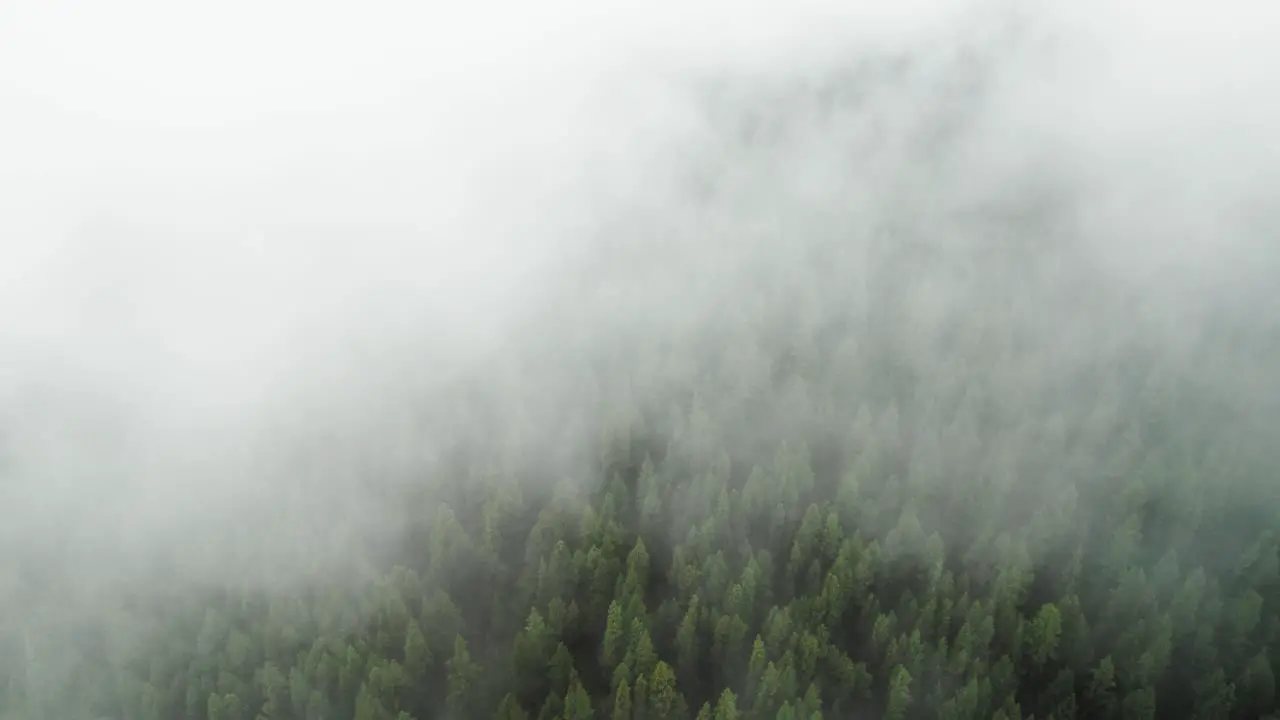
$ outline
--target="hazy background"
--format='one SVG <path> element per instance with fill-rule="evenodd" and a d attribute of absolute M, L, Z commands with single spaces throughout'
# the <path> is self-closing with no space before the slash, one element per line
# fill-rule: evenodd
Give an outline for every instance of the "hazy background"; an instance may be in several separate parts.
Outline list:
<path fill-rule="evenodd" d="M 874 255 L 921 243 L 950 261 L 909 289 L 914 327 L 929 329 L 958 308 L 1019 307 L 1050 337 L 1035 378 L 1100 357 L 1136 335 L 1196 373 L 1214 365 L 1214 387 L 1238 412 L 1274 412 L 1279 388 L 1267 362 L 1206 354 L 1205 334 L 1224 321 L 1275 337 L 1280 321 L 1277 190 L 1280 186 L 1280 7 L 1243 0 L 1216 2 L 682 2 L 418 3 L 9 1 L 0 6 L 0 577 L 120 578 L 162 553 L 199 568 L 229 551 L 210 537 L 306 553 L 321 494 L 355 519 L 377 506 L 359 501 L 377 470 L 425 467 L 433 458 L 422 399 L 534 345 L 564 372 L 533 376 L 550 417 L 563 418 L 579 392 L 569 371 L 582 354 L 642 333 L 702 329 L 769 297 L 760 287 L 813 290 L 815 314 L 830 297 L 796 269 L 797 236 L 829 235 L 867 258 L 866 271 L 823 281 L 885 293 Z M 1046 272 L 1005 293 L 952 271 L 976 260 L 990 233 L 965 230 L 964 218 L 1034 206 L 1040 196 L 1069 229 L 1088 274 Z M 852 72 L 856 76 L 826 101 L 819 87 Z"/>

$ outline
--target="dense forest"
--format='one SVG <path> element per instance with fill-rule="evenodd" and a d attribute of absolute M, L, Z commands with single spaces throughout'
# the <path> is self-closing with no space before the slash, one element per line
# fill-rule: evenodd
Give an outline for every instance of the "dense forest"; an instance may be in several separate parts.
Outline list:
<path fill-rule="evenodd" d="M 422 389 L 430 368 L 402 368 L 378 389 L 395 402 L 370 403 L 373 429 L 317 435 L 299 446 L 291 487 L 218 530 L 224 570 L 194 579 L 181 573 L 182 552 L 103 588 L 101 606 L 62 610 L 48 601 L 67 578 L 32 564 L 4 587 L 17 621 L 0 619 L 0 719 L 588 720 L 893 718 L 1261 718 L 1276 715 L 1280 643 L 1280 507 L 1272 406 L 1278 333 L 1253 314 L 1247 279 L 1218 294 L 1169 282 L 1141 287 L 1102 268 L 1069 188 L 1022 182 L 1018 195 L 974 200 L 962 172 L 946 165 L 947 130 L 927 116 L 897 132 L 933 149 L 912 176 L 865 173 L 868 188 L 806 183 L 831 160 L 807 151 L 814 127 L 847 124 L 866 100 L 819 87 L 786 99 L 720 100 L 723 145 L 670 187 L 691 199 L 679 218 L 627 215 L 575 277 L 532 308 L 525 330 L 449 384 Z M 339 474 L 368 489 L 358 510 L 308 483 Z"/>

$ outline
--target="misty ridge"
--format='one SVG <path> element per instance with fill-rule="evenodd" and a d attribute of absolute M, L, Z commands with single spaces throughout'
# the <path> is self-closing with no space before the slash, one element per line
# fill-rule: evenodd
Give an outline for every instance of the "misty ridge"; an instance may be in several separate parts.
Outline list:
<path fill-rule="evenodd" d="M 0 718 L 348 719 L 1266 718 L 1280 709 L 1280 209 L 1280 55 L 1270 51 L 1280 14 L 1260 3 L 1049 2 L 759 3 L 481 3 L 461 9 L 230 2 L 201 8 L 134 0 L 96 7 L 17 1 L 0 12 Z"/>

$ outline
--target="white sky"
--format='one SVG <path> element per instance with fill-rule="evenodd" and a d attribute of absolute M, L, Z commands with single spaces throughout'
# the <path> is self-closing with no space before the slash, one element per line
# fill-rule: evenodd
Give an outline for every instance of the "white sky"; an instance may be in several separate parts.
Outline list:
<path fill-rule="evenodd" d="M 279 381 L 325 381 L 343 372 L 340 348 L 363 337 L 421 332 L 427 321 L 448 326 L 450 341 L 465 344 L 518 315 L 604 207 L 646 198 L 670 147 L 698 122 L 674 80 L 713 70 L 780 74 L 827 65 L 853 45 L 901 48 L 949 42 L 963 11 L 1019 9 L 1034 20 L 1052 52 L 1009 72 L 974 155 L 975 185 L 999 181 L 997 167 L 1038 151 L 1075 165 L 1095 189 L 1094 215 L 1102 234 L 1149 236 L 1154 228 L 1197 237 L 1230 225 L 1224 218 L 1243 205 L 1272 202 L 1280 182 L 1280 4 L 1251 0 L 1191 1 L 759 0 L 388 2 L 113 0 L 3 0 L 0 4 L 0 401 L 39 382 L 63 388 L 82 383 L 154 409 L 165 426 L 215 417 L 242 423 Z M 1212 242 L 1187 241 L 1176 248 L 1127 245 L 1115 255 L 1134 268 L 1156 267 L 1169 250 L 1218 251 Z"/>

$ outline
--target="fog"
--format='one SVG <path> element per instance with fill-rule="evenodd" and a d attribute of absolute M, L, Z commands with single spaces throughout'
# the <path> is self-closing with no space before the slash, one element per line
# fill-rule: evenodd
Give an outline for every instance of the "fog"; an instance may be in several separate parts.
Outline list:
<path fill-rule="evenodd" d="M 991 233 L 963 230 L 958 219 L 1044 198 L 1067 205 L 1091 286 L 1050 268 L 1025 297 L 955 279 L 950 266 L 909 289 L 915 327 L 932 327 L 957 309 L 1013 304 L 1056 338 L 1026 383 L 1102 357 L 1136 336 L 1198 373 L 1216 361 L 1213 389 L 1241 414 L 1273 412 L 1279 386 L 1267 363 L 1210 356 L 1202 338 L 1221 322 L 1263 333 L 1280 329 L 1275 192 L 1280 185 L 1280 8 L 1259 2 L 947 2 L 601 2 L 499 3 L 174 2 L 14 0 L 0 10 L 0 572 L 118 580 L 163 553 L 196 569 L 230 551 L 195 528 L 226 529 L 253 548 L 289 546 L 306 555 L 318 494 L 377 528 L 394 526 L 361 499 L 372 467 L 419 468 L 431 463 L 437 438 L 413 430 L 426 400 L 526 351 L 565 369 L 646 333 L 696 334 L 779 293 L 813 292 L 812 313 L 826 312 L 825 283 L 877 289 L 875 271 L 812 282 L 795 268 L 802 235 L 840 237 L 851 257 L 913 237 L 949 257 L 972 258 Z M 847 105 L 814 98 L 814 88 L 852 73 L 870 58 L 909 60 Z M 585 392 L 564 371 L 531 391 L 542 399 L 522 411 L 561 419 Z M 1089 299 L 1106 294 L 1132 313 L 1107 317 Z"/>

